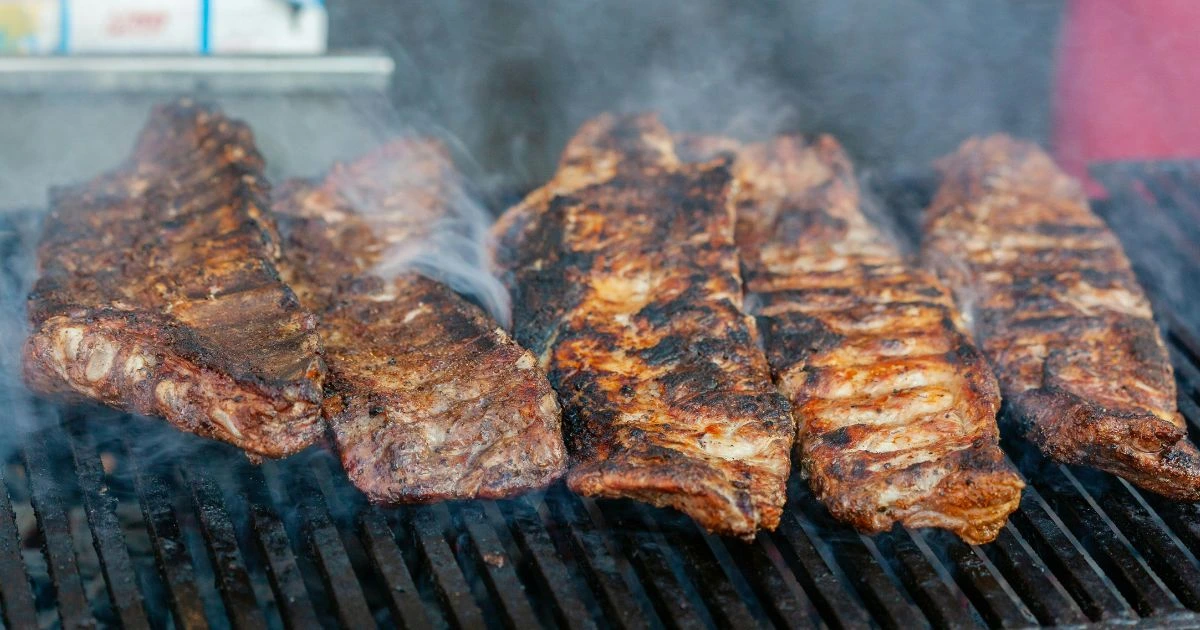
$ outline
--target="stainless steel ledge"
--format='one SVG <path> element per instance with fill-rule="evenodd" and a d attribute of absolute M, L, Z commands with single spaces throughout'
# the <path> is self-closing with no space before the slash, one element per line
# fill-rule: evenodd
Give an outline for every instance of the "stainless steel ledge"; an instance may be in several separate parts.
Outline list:
<path fill-rule="evenodd" d="M 57 57 L 0 57 L 0 93 L 95 92 L 133 93 L 214 92 L 288 93 L 301 92 L 382 91 L 388 87 L 395 67 L 392 58 L 378 53 L 290 57 L 278 56 L 79 56 Z"/>

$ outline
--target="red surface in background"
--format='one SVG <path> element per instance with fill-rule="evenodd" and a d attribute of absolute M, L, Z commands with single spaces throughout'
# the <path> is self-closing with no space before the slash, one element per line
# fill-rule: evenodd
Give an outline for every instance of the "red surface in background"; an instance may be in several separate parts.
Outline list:
<path fill-rule="evenodd" d="M 1060 46 L 1054 109 L 1054 152 L 1059 163 L 1073 175 L 1085 179 L 1088 162 L 1129 159 L 1200 158 L 1200 0 L 1069 0 Z M 1091 194 L 1104 194 L 1101 186 L 1086 179 Z"/>

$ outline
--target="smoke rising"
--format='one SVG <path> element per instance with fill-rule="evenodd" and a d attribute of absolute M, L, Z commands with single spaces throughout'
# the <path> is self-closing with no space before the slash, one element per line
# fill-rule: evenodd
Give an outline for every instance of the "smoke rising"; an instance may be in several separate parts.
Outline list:
<path fill-rule="evenodd" d="M 834 132 L 861 166 L 921 166 L 954 148 L 967 135 L 1000 130 L 1043 141 L 1048 137 L 1051 72 L 1060 3 L 962 3 L 951 0 L 738 2 L 734 0 L 695 0 L 688 2 L 509 0 L 450 0 L 430 5 L 372 2 L 330 3 L 334 46 L 382 45 L 398 60 L 394 100 L 404 108 L 424 112 L 458 136 L 483 168 L 485 189 L 505 193 L 527 190 L 550 176 L 562 146 L 581 122 L 603 111 L 658 109 L 670 128 L 757 138 L 779 131 Z"/>
<path fill-rule="evenodd" d="M 399 163 L 438 160 L 443 176 L 438 183 L 440 211 L 436 220 L 420 238 L 406 238 L 389 249 L 374 270 L 384 278 L 394 278 L 402 273 L 415 272 L 438 280 L 482 306 L 506 329 L 511 325 L 511 306 L 508 291 L 487 269 L 485 244 L 492 218 L 453 163 L 444 163 L 447 157 L 420 145 L 407 145 L 406 155 L 399 156 Z M 407 186 L 428 187 L 431 182 L 399 181 L 401 191 Z M 412 212 L 415 216 L 425 215 L 428 211 L 413 207 Z M 401 176 L 405 179 L 424 176 L 423 172 Z M 449 146 L 457 143 L 443 136 L 443 144 Z M 405 213 L 405 208 L 388 209 Z M 364 208 L 364 214 L 370 215 L 370 209 Z"/>
<path fill-rule="evenodd" d="M 14 448 L 18 439 L 37 427 L 39 414 L 34 413 L 34 401 L 21 381 L 21 348 L 28 331 L 24 297 L 32 286 L 34 279 L 34 248 L 39 230 L 38 215 L 30 212 L 15 212 L 0 216 L 0 341 L 0 395 L 0 404 L 6 412 L 6 430 L 0 433 L 0 457 L 7 456 Z"/>

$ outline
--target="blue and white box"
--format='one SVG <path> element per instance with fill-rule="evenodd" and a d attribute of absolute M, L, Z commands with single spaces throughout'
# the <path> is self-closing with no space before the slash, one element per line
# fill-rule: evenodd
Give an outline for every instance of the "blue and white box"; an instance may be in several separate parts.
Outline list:
<path fill-rule="evenodd" d="M 0 53 L 39 54 L 59 53 L 116 54 L 321 54 L 326 51 L 328 19 L 323 2 L 319 0 L 0 0 Z"/>
<path fill-rule="evenodd" d="M 32 55 L 51 54 L 59 51 L 62 35 L 61 0 L 0 0 L 0 54 L 27 54 Z"/>

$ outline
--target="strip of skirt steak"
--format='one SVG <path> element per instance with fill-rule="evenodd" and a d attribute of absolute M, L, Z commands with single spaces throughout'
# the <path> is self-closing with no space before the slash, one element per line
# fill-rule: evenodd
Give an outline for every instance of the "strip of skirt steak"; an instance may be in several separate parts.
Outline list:
<path fill-rule="evenodd" d="M 121 168 L 86 183 L 52 191 L 51 207 L 38 253 L 40 275 L 29 298 L 28 310 L 33 329 L 24 349 L 26 382 L 36 392 L 98 402 L 146 415 L 160 416 L 183 430 L 228 442 L 255 454 L 277 458 L 303 449 L 321 436 L 320 402 L 324 375 L 315 320 L 276 273 L 277 233 L 267 213 L 263 163 L 248 128 L 210 108 L 183 101 L 154 109 L 131 157 Z"/>
<path fill-rule="evenodd" d="M 684 145 L 705 155 L 732 149 L 737 190 L 738 239 L 747 285 L 777 383 L 792 404 L 798 427 L 796 457 L 816 495 L 835 516 L 866 532 L 886 531 L 898 522 L 910 527 L 939 527 L 953 531 L 971 544 L 992 541 L 1019 503 L 1023 482 L 1000 450 L 996 416 L 1001 400 L 995 377 L 965 331 L 949 291 L 932 274 L 909 266 L 893 240 L 867 218 L 849 158 L 833 137 L 782 136 L 766 142 L 742 146 L 717 139 L 694 139 Z"/>
<path fill-rule="evenodd" d="M 774 388 L 753 320 L 742 312 L 742 286 L 734 240 L 734 216 L 730 196 L 731 177 L 724 162 L 688 166 L 677 159 L 669 133 L 654 116 L 602 116 L 585 124 L 568 146 L 556 177 L 502 217 L 495 230 L 495 264 L 513 293 L 515 337 L 538 356 L 563 402 L 565 432 L 572 461 L 567 484 L 583 495 L 632 498 L 682 510 L 710 531 L 752 538 L 758 529 L 777 526 L 784 501 L 795 429 L 787 402 Z"/>
<path fill-rule="evenodd" d="M 1061 462 L 1095 467 L 1120 476 L 1144 488 L 1174 499 L 1200 501 L 1200 454 L 1188 439 L 1185 421 L 1177 410 L 1176 386 L 1169 357 L 1147 300 L 1115 235 L 1090 209 L 1079 184 L 1065 174 L 1034 144 L 999 135 L 968 140 L 956 152 L 938 162 L 944 180 L 925 217 L 924 259 L 945 279 L 972 318 L 975 334 L 995 368 L 1004 395 L 1018 416 L 1023 433 L 1049 457 Z"/>
<path fill-rule="evenodd" d="M 307 306 L 318 312 L 329 372 L 324 410 L 349 477 L 372 501 L 391 504 L 449 499 L 506 497 L 549 484 L 564 472 L 566 460 L 558 400 L 532 354 L 518 346 L 484 311 L 435 280 L 410 272 L 385 280 L 374 269 L 398 248 L 419 248 L 454 202 L 459 179 L 443 146 L 429 139 L 396 140 L 350 164 L 336 166 L 322 183 L 291 182 L 282 189 L 274 206 L 286 234 L 284 274 Z"/>

